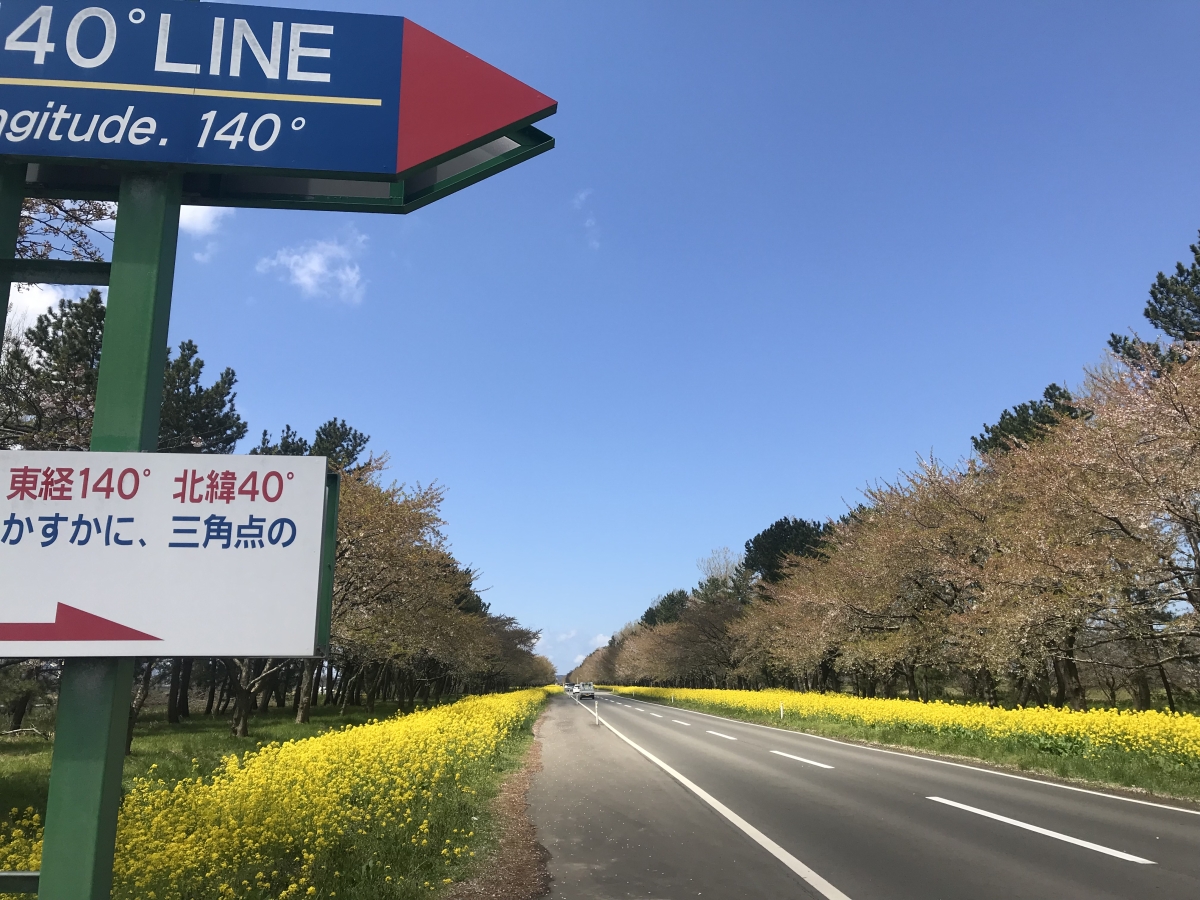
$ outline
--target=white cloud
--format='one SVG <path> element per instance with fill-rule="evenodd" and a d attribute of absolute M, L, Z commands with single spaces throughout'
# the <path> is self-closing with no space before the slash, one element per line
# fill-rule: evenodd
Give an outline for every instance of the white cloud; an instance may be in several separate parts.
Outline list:
<path fill-rule="evenodd" d="M 591 250 L 599 250 L 601 246 L 599 236 L 598 222 L 594 212 L 588 205 L 588 201 L 594 192 L 590 187 L 578 191 L 572 200 L 571 205 L 575 210 L 583 212 L 584 216 L 583 226 L 586 243 Z"/>
<path fill-rule="evenodd" d="M 577 631 L 573 629 L 567 632 L 557 635 L 557 641 L 562 642 L 567 641 L 575 637 L 577 633 Z"/>
<path fill-rule="evenodd" d="M 206 244 L 204 251 L 193 252 L 193 258 L 198 262 L 205 264 L 211 261 L 215 254 L 219 245 L 215 241 L 211 241 Z"/>
<path fill-rule="evenodd" d="M 179 226 L 181 230 L 194 237 L 204 237 L 214 234 L 219 228 L 222 220 L 234 214 L 234 209 L 219 207 L 182 206 L 180 212 Z"/>
<path fill-rule="evenodd" d="M 610 639 L 610 635 L 598 634 L 592 639 L 591 646 L 592 650 L 598 648 L 607 644 Z"/>
<path fill-rule="evenodd" d="M 575 657 L 573 661 L 575 665 L 582 663 L 586 657 L 581 654 Z"/>
<path fill-rule="evenodd" d="M 32 326 L 38 316 L 46 313 L 49 307 L 57 308 L 59 299 L 66 298 L 74 300 L 86 295 L 90 288 L 85 286 L 41 284 L 31 285 L 14 285 L 9 297 L 9 313 L 8 326 L 21 330 L 25 327 Z M 99 287 L 103 298 L 107 297 L 107 287 Z"/>
<path fill-rule="evenodd" d="M 365 286 L 356 259 L 365 249 L 367 236 L 352 229 L 346 241 L 334 240 L 312 241 L 299 247 L 281 248 L 273 257 L 260 259 L 256 268 L 260 274 L 279 269 L 286 281 L 298 287 L 304 295 L 315 297 L 335 297 L 347 303 L 361 302 Z"/>

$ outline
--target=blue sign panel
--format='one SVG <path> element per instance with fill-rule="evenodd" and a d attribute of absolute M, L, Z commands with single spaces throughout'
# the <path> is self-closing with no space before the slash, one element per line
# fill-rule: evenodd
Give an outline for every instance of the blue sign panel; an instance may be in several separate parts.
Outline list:
<path fill-rule="evenodd" d="M 404 19 L 398 17 L 190 2 L 106 2 L 93 6 L 79 0 L 39 4 L 36 0 L 2 0 L 0 14 L 0 155 L 32 159 L 105 160 L 335 173 L 395 175 L 396 171 Z"/>

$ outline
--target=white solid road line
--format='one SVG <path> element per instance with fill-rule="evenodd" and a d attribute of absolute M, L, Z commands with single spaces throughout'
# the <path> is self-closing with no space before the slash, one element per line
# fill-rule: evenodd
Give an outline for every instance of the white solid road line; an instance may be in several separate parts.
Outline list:
<path fill-rule="evenodd" d="M 775 750 L 771 750 L 771 754 L 779 755 L 785 757 L 811 765 L 825 769 L 833 769 L 834 767 L 830 765 L 814 761 L 806 758 Z"/>
<path fill-rule="evenodd" d="M 707 730 L 707 733 L 729 740 L 737 741 L 737 738 L 724 734 L 715 731 Z"/>
<path fill-rule="evenodd" d="M 1136 863 L 1154 865 L 1153 861 L 1047 829 L 984 810 L 935 796 L 931 796 L 927 799 L 979 815 L 1049 837 L 1093 850 L 1111 856 Z"/>
<path fill-rule="evenodd" d="M 850 898 L 757 829 L 684 776 L 626 737 L 601 718 L 600 722 L 619 738 L 675 779 L 780 861 L 827 900 L 850 900 Z"/>
<path fill-rule="evenodd" d="M 652 716 L 656 717 L 663 718 L 663 716 L 659 714 L 655 713 L 651 713 Z"/>
<path fill-rule="evenodd" d="M 691 726 L 691 723 L 681 721 L 672 719 L 671 721 L 677 724 L 683 725 L 689 727 Z"/>
<path fill-rule="evenodd" d="M 1083 788 L 1074 785 L 1048 781 L 998 770 L 879 747 L 850 743 L 836 739 L 801 731 L 739 720 L 689 709 L 690 713 L 751 727 L 775 731 L 781 733 L 824 741 L 850 749 L 874 752 L 904 757 L 910 759 L 970 770 L 982 773 L 1124 802 L 1194 815 L 1200 815 L 1200 809 L 1192 809 Z"/>

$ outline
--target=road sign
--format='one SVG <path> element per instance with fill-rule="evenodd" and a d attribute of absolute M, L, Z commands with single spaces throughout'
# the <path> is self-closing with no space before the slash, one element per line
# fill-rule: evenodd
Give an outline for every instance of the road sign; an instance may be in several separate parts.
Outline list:
<path fill-rule="evenodd" d="M 319 459 L 150 455 L 156 445 L 180 203 L 406 213 L 552 148 L 555 141 L 532 124 L 556 111 L 555 101 L 403 18 L 179 2 L 83 4 L 4 0 L 0 19 L 0 289 L 15 276 L 51 272 L 73 284 L 101 278 L 111 286 L 89 454 L 0 454 L 0 472 L 10 478 L 0 532 L 5 581 L 0 627 L 0 657 L 64 657 L 42 855 L 43 872 L 18 883 L 57 900 L 108 898 L 134 656 L 309 656 L 329 640 L 338 485 Z M 25 197 L 120 200 L 111 264 L 13 261 L 22 203 Z M 70 469 L 79 497 L 40 496 L 47 470 Z M 40 472 L 34 498 L 10 486 L 13 468 Z M 227 470 L 239 486 L 229 503 L 221 493 Z"/>
<path fill-rule="evenodd" d="M 0 451 L 0 564 L 5 574 L 5 597 L 0 625 L 0 657 L 155 656 L 312 656 L 318 619 L 318 588 L 326 482 L 324 458 L 166 454 Z"/>
<path fill-rule="evenodd" d="M 0 154 L 34 160 L 173 164 L 195 171 L 245 169 L 396 180 L 489 144 L 556 112 L 556 102 L 405 18 L 211 3 L 107 2 L 98 7 L 83 0 L 40 4 L 34 0 L 5 0 L 0 11 Z"/>

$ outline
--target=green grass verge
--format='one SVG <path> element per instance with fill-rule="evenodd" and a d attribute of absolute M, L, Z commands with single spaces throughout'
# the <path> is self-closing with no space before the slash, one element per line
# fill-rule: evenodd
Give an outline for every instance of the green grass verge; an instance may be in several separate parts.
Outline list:
<path fill-rule="evenodd" d="M 729 709 L 719 705 L 677 699 L 672 706 L 744 721 L 855 742 L 862 742 L 904 749 L 913 749 L 939 755 L 977 760 L 1024 772 L 1086 782 L 1102 787 L 1111 786 L 1146 791 L 1163 797 L 1200 801 L 1200 771 L 1185 770 L 1131 754 L 1115 754 L 1089 758 L 1039 751 L 1015 742 L 995 741 L 961 735 L 918 732 L 896 727 L 859 725 L 833 719 L 787 715 L 781 723 L 779 716 Z M 662 702 L 639 697 L 643 702 Z"/>

